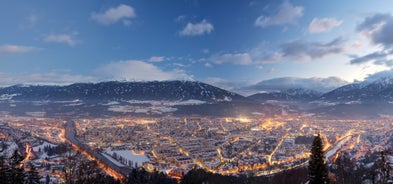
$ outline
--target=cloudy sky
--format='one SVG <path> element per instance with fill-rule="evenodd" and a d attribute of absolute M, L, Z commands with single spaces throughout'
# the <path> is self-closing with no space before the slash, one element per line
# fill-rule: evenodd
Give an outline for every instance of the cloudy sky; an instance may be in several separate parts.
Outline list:
<path fill-rule="evenodd" d="M 90 82 L 114 80 L 197 80 L 227 88 L 236 88 L 240 86 L 256 84 L 260 81 L 282 77 L 319 78 L 338 77 L 349 82 L 380 76 L 390 75 L 393 64 L 393 7 L 390 0 L 381 0 L 373 2 L 364 0 L 332 1 L 295 0 L 288 1 L 266 0 L 238 0 L 222 1 L 200 0 L 175 0 L 171 1 L 149 0 L 100 0 L 90 1 L 64 0 L 60 1 L 44 0 L 31 1 L 13 0 L 1 0 L 0 5 L 0 86 L 24 83 L 33 84 L 66 84 L 76 82 Z"/>

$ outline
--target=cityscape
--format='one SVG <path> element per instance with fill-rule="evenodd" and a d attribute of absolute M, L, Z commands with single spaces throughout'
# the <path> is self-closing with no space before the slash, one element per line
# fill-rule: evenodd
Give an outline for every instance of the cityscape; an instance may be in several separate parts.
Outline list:
<path fill-rule="evenodd" d="M 305 117 L 266 118 L 260 117 L 224 117 L 220 118 L 196 116 L 188 117 L 132 118 L 84 119 L 69 120 L 46 118 L 35 118 L 6 116 L 1 119 L 0 134 L 5 153 L 12 154 L 10 150 L 20 147 L 24 147 L 23 152 L 26 156 L 23 162 L 32 162 L 41 176 L 49 175 L 51 183 L 64 182 L 64 175 L 63 170 L 68 153 L 81 152 L 84 159 L 97 161 L 100 168 L 114 178 L 121 179 L 133 168 L 142 167 L 148 171 L 157 171 L 162 172 L 173 178 L 180 180 L 184 174 L 196 167 L 224 175 L 234 175 L 245 174 L 257 176 L 268 176 L 298 167 L 303 167 L 307 165 L 310 154 L 311 144 L 315 134 L 321 134 L 327 161 L 333 163 L 339 154 L 343 152 L 350 154 L 350 158 L 360 162 L 372 153 L 390 149 L 393 145 L 392 118 L 388 117 L 375 120 L 322 120 L 317 118 Z M 59 148 L 65 144 L 71 144 L 73 149 L 60 153 L 49 153 L 48 148 Z"/>

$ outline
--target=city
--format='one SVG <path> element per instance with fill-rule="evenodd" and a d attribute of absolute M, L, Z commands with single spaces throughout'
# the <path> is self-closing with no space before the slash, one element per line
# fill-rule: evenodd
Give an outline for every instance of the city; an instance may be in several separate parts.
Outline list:
<path fill-rule="evenodd" d="M 42 118 L 14 117 L 10 116 L 1 119 L 0 132 L 2 143 L 7 145 L 8 149 L 20 149 L 26 156 L 24 162 L 32 162 L 38 170 L 41 176 L 51 175 L 53 181 L 63 181 L 62 170 L 67 153 L 51 154 L 45 150 L 49 147 L 53 148 L 60 147 L 66 143 L 71 143 L 76 150 L 82 153 L 86 158 L 98 161 L 100 167 L 115 178 L 121 178 L 133 168 L 142 167 L 151 172 L 156 171 L 163 172 L 174 178 L 179 179 L 195 166 L 211 172 L 226 175 L 235 175 L 244 174 L 260 176 L 265 175 L 270 175 L 298 167 L 306 167 L 314 135 L 320 133 L 324 144 L 325 156 L 330 164 L 340 152 L 349 152 L 352 159 L 359 160 L 363 159 L 370 153 L 385 150 L 393 146 L 393 139 L 392 118 L 387 118 L 376 120 L 323 120 L 308 117 L 276 118 L 241 117 L 237 118 L 225 117 L 221 118 L 203 117 L 126 118 L 88 119 L 64 120 L 60 119 Z"/>

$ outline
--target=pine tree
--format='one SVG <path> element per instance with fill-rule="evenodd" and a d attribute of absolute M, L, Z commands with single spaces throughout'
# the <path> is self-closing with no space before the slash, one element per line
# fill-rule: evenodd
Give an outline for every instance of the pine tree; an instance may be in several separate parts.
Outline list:
<path fill-rule="evenodd" d="M 7 173 L 9 169 L 8 170 L 8 165 L 7 160 L 3 157 L 5 156 L 0 156 L 0 181 L 6 181 L 8 180 L 8 176 Z"/>
<path fill-rule="evenodd" d="M 40 184 L 40 177 L 37 170 L 36 169 L 34 165 L 30 162 L 28 162 L 27 166 L 29 170 L 26 172 L 27 180 L 25 183 L 26 184 Z"/>
<path fill-rule="evenodd" d="M 15 150 L 12 156 L 10 157 L 9 162 L 9 168 L 7 172 L 8 178 L 8 183 L 13 183 L 11 184 L 18 183 L 23 183 L 25 175 L 22 161 L 23 160 L 23 156 L 21 156 L 18 152 L 18 150 Z"/>
<path fill-rule="evenodd" d="M 319 134 L 314 138 L 312 145 L 311 152 L 311 154 L 308 169 L 309 169 L 308 180 L 309 180 L 309 184 L 325 184 L 329 183 L 327 166 L 325 160 L 322 141 Z"/>
<path fill-rule="evenodd" d="M 50 184 L 50 180 L 51 182 L 49 175 L 49 174 L 46 175 L 45 184 Z"/>

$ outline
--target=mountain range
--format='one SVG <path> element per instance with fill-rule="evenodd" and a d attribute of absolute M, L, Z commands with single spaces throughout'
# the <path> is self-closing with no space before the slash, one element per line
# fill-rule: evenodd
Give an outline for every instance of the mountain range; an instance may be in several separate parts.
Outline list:
<path fill-rule="evenodd" d="M 0 113 L 35 116 L 105 116 L 146 115 L 159 116 L 168 114 L 179 115 L 235 116 L 256 114 L 266 116 L 280 115 L 283 111 L 282 103 L 290 103 L 294 113 L 312 113 L 325 116 L 344 116 L 348 117 L 360 115 L 370 117 L 376 117 L 383 114 L 393 114 L 393 78 L 385 77 L 377 80 L 347 84 L 327 92 L 309 89 L 294 85 L 299 88 L 283 88 L 279 90 L 262 92 L 246 97 L 205 83 L 194 81 L 161 81 L 139 82 L 122 82 L 114 81 L 95 83 L 77 83 L 65 86 L 27 85 L 18 85 L 0 88 Z"/>
<path fill-rule="evenodd" d="M 166 114 L 187 115 L 220 115 L 218 116 L 240 115 L 252 111 L 270 115 L 277 109 L 270 105 L 263 105 L 238 94 L 231 92 L 203 83 L 195 81 L 161 81 L 139 82 L 128 82 L 108 81 L 110 82 L 90 83 L 78 83 L 65 86 L 17 85 L 8 87 L 0 88 L 0 107 L 3 113 L 8 113 L 20 115 L 47 116 L 101 116 L 124 115 L 162 115 Z"/>

